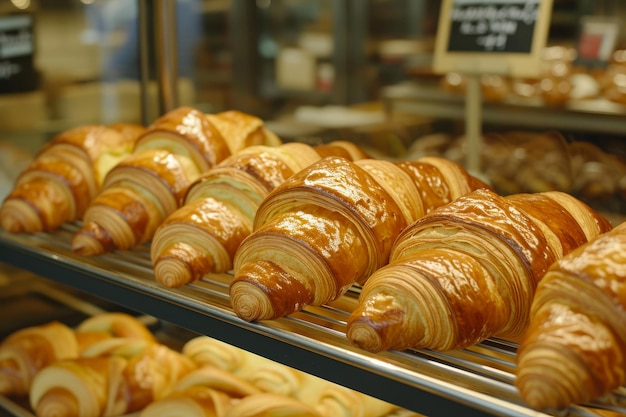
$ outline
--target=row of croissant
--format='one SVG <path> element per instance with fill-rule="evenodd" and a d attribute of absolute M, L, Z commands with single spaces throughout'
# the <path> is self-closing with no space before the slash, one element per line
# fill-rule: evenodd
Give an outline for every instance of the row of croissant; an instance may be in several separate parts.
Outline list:
<path fill-rule="evenodd" d="M 276 319 L 309 307 L 334 302 L 355 284 L 363 287 L 358 303 L 347 320 L 346 336 L 355 346 L 373 352 L 393 349 L 426 348 L 437 350 L 461 349 L 493 336 L 522 340 L 518 355 L 517 386 L 523 399 L 534 409 L 562 409 L 570 404 L 593 400 L 624 384 L 626 338 L 623 313 L 626 302 L 621 283 L 626 276 L 625 224 L 613 228 L 609 221 L 571 195 L 558 191 L 501 196 L 452 161 L 434 157 L 394 162 L 372 158 L 353 144 L 338 142 L 314 147 L 299 143 L 283 143 L 255 117 L 237 112 L 208 115 L 183 107 L 165 115 L 138 133 L 134 128 L 134 146 L 116 147 L 124 134 L 115 133 L 117 140 L 103 140 L 116 126 L 81 128 L 53 139 L 19 178 L 0 210 L 0 225 L 12 232 L 50 231 L 67 221 L 82 220 L 82 226 L 73 239 L 72 249 L 82 255 L 96 255 L 149 242 L 156 281 L 168 287 L 179 287 L 217 272 L 233 271 L 229 297 L 235 314 L 247 321 Z M 79 180 L 93 173 L 93 188 Z"/>
<path fill-rule="evenodd" d="M 259 417 L 271 415 L 298 417 L 381 417 L 398 409 L 390 404 L 250 353 L 207 336 L 198 336 L 186 341 L 179 351 L 158 341 L 154 333 L 135 316 L 119 312 L 108 312 L 91 316 L 74 327 L 55 321 L 18 330 L 8 335 L 0 345 L 0 393 L 19 402 L 22 397 L 38 417 L 114 417 L 134 413 L 139 417 L 195 416 L 200 417 Z"/>

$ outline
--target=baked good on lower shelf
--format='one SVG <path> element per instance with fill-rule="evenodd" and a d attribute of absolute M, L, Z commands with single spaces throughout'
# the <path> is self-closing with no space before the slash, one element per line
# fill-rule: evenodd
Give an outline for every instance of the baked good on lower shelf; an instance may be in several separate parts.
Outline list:
<path fill-rule="evenodd" d="M 182 352 L 202 368 L 218 367 L 249 383 L 264 393 L 289 397 L 295 399 L 313 409 L 322 417 L 383 417 L 398 408 L 389 403 L 328 381 L 249 352 L 207 336 L 198 336 L 187 341 L 183 347 Z"/>
<path fill-rule="evenodd" d="M 502 197 L 486 189 L 470 192 L 453 202 L 437 209 L 403 230 L 392 249 L 389 264 L 377 270 L 363 286 L 358 305 L 347 321 L 347 336 L 351 343 L 366 350 L 376 352 L 392 349 L 425 348 L 443 351 L 467 347 L 493 336 L 511 338 L 521 336 L 528 324 L 530 308 L 537 285 L 552 263 L 580 245 L 611 229 L 610 223 L 582 202 L 564 193 L 552 192 L 537 194 L 524 194 Z"/>
<path fill-rule="evenodd" d="M 576 249 L 552 265 L 539 285 L 532 305 L 530 327 L 522 339 L 518 352 L 515 383 L 524 401 L 537 410 L 555 411 L 566 408 L 573 403 L 586 403 L 597 399 L 626 384 L 626 292 L 624 288 L 626 281 L 626 223 L 622 223 L 609 232 Z"/>
<path fill-rule="evenodd" d="M 78 357 L 79 349 L 73 330 L 62 323 L 54 321 L 46 324 L 22 329 L 11 334 L 0 345 L 0 394 L 8 396 L 20 396 L 28 393 L 33 379 L 42 368 L 58 360 Z"/>
<path fill-rule="evenodd" d="M 298 172 L 272 191 L 260 205 L 254 220 L 254 231 L 239 244 L 234 261 L 234 278 L 230 287 L 230 297 L 233 308 L 238 316 L 248 321 L 273 319 L 288 315 L 309 305 L 318 306 L 335 300 L 342 295 L 355 283 L 361 284 L 377 269 L 387 263 L 392 244 L 402 229 L 438 205 L 444 204 L 476 188 L 487 187 L 484 183 L 469 175 L 458 164 L 439 158 L 425 158 L 396 164 L 385 160 L 363 159 L 352 162 L 340 157 L 327 157 Z"/>
<path fill-rule="evenodd" d="M 180 378 L 195 369 L 195 365 L 188 358 L 164 345 L 139 339 L 112 338 L 91 346 L 88 354 L 80 357 L 54 362 L 42 369 L 33 379 L 29 394 L 30 405 L 39 417 L 51 416 L 80 417 L 119 416 L 142 409 L 153 401 L 164 398 L 172 392 L 173 387 Z"/>
<path fill-rule="evenodd" d="M 29 393 L 33 379 L 43 368 L 60 360 L 67 360 L 87 355 L 94 356 L 94 350 L 101 350 L 102 346 L 109 345 L 113 341 L 127 341 L 131 339 L 143 340 L 152 343 L 156 342 L 155 337 L 145 325 L 135 317 L 126 313 L 116 312 L 107 312 L 89 317 L 78 324 L 75 328 L 71 328 L 61 322 L 55 321 L 18 330 L 5 338 L 0 345 L 0 394 L 12 397 L 22 396 Z"/>
<path fill-rule="evenodd" d="M 233 399 L 223 392 L 210 388 L 200 386 L 190 388 L 184 391 L 177 392 L 159 400 L 152 402 L 138 414 L 138 417 L 225 417 L 233 404 Z"/>
<path fill-rule="evenodd" d="M 225 417 L 268 417 L 272 416 L 293 417 L 324 417 L 324 415 L 318 412 L 312 407 L 291 397 L 272 393 L 263 393 L 247 397 L 235 403 L 227 412 Z"/>

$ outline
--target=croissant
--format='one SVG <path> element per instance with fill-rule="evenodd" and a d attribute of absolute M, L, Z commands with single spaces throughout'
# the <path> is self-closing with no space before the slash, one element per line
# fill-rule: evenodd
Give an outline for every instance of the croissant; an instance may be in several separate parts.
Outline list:
<path fill-rule="evenodd" d="M 35 376 L 30 391 L 29 402 L 32 409 L 38 417 L 79 417 L 120 416 L 128 411 L 128 392 L 123 375 L 128 361 L 121 357 L 111 356 L 109 357 L 81 358 L 58 361 L 46 367 Z"/>
<path fill-rule="evenodd" d="M 262 390 L 243 378 L 239 377 L 236 373 L 211 366 L 201 366 L 182 377 L 175 385 L 172 390 L 172 393 L 185 392 L 195 387 L 202 387 L 217 390 L 228 395 L 231 398 L 242 398 L 251 395 L 257 394 L 262 392 Z"/>
<path fill-rule="evenodd" d="M 230 286 L 230 297 L 235 313 L 246 321 L 273 319 L 288 315 L 309 305 L 321 305 L 337 299 L 354 284 L 363 284 L 374 271 L 387 263 L 392 244 L 402 229 L 431 209 L 430 204 L 441 204 L 459 197 L 474 187 L 487 187 L 482 182 L 469 176 L 459 165 L 442 159 L 433 158 L 397 164 L 385 160 L 363 159 L 352 162 L 340 157 L 326 157 L 294 175 L 271 192 L 258 208 L 254 221 L 254 231 L 239 244 L 234 260 L 234 278 Z"/>
<path fill-rule="evenodd" d="M 227 411 L 232 407 L 232 399 L 226 394 L 217 390 L 200 386 L 191 388 L 181 392 L 177 392 L 165 398 L 152 402 L 139 413 L 139 417 L 223 417 L 227 415 Z"/>
<path fill-rule="evenodd" d="M 230 120 L 217 126 L 213 123 L 221 118 L 219 114 L 211 117 L 197 110 L 185 106 L 169 112 L 155 121 L 137 141 L 133 153 L 115 166 L 107 175 L 102 191 L 91 203 L 85 212 L 83 226 L 75 235 L 72 242 L 72 251 L 84 255 L 94 255 L 119 249 L 128 249 L 151 240 L 158 226 L 183 203 L 184 196 L 188 188 L 201 174 L 231 155 L 231 148 L 237 149 L 230 141 L 231 135 L 237 142 L 241 140 L 241 134 L 233 135 L 234 129 L 230 128 L 220 131 L 220 126 L 235 123 L 235 115 L 229 112 L 226 117 Z M 245 131 L 253 135 L 257 142 L 271 136 L 255 133 L 260 122 L 252 116 L 237 113 L 240 119 L 239 126 L 242 130 L 252 123 L 255 129 Z M 276 140 L 272 135 L 270 140 Z"/>
<path fill-rule="evenodd" d="M 34 378 L 31 387 L 29 400 L 32 408 L 40 416 L 116 416 L 140 410 L 153 401 L 164 398 L 171 393 L 176 382 L 185 375 L 195 369 L 195 365 L 186 357 L 164 345 L 140 339 L 112 338 L 93 345 L 79 357 L 55 362 L 42 369 Z"/>
<path fill-rule="evenodd" d="M 502 197 L 487 189 L 479 189 L 434 210 L 405 229 L 398 237 L 391 252 L 389 264 L 376 271 L 364 285 L 357 306 L 347 320 L 347 338 L 355 346 L 374 352 L 392 349 L 427 348 L 442 351 L 467 347 L 492 336 L 507 338 L 519 337 L 528 325 L 530 308 L 537 285 L 551 264 L 575 248 L 611 229 L 610 223 L 582 202 L 564 193 L 550 192 Z"/>
<path fill-rule="evenodd" d="M 7 336 L 0 346 L 0 395 L 13 396 L 20 396 L 28 393 L 33 379 L 41 369 L 58 360 L 77 357 L 79 353 L 78 346 L 73 330 L 60 322 L 54 321 L 43 325 L 29 327 L 17 331 Z"/>
<path fill-rule="evenodd" d="M 81 219 L 89 203 L 101 189 L 103 178 L 119 160 L 131 153 L 136 140 L 145 129 L 141 126 L 121 123 L 107 126 L 99 125 L 85 125 L 65 131 L 56 136 L 41 149 L 30 164 L 18 175 L 13 188 L 4 200 L 0 210 L 0 223 L 5 230 L 15 233 L 31 233 L 55 230 L 64 223 Z"/>
<path fill-rule="evenodd" d="M 626 313 L 626 294 L 623 289 L 626 281 L 626 223 L 622 223 L 609 232 L 603 234 L 571 252 L 552 265 L 538 286 L 531 310 L 530 324 L 521 341 L 518 351 L 515 383 L 523 400 L 533 408 L 538 410 L 555 411 L 566 408 L 573 403 L 585 403 L 601 398 L 626 383 Z"/>
<path fill-rule="evenodd" d="M 251 233 L 255 214 L 259 206 L 268 193 L 292 175 L 320 159 L 322 155 L 333 154 L 358 157 L 358 147 L 339 141 L 315 148 L 302 143 L 292 142 L 273 147 L 260 145 L 249 147 L 227 158 L 216 167 L 204 173 L 189 187 L 182 207 L 166 218 L 155 233 L 151 245 L 151 254 L 156 280 L 167 287 L 178 287 L 197 280 L 210 273 L 221 273 L 231 270 L 234 255 L 242 240 Z"/>

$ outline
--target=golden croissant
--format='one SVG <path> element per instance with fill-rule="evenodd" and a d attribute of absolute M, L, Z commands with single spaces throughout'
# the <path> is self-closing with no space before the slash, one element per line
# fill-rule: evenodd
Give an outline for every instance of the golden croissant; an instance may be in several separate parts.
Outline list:
<path fill-rule="evenodd" d="M 117 123 L 109 126 L 99 125 L 87 125 L 74 128 L 60 133 L 42 147 L 33 160 L 18 176 L 10 193 L 6 196 L 0 209 L 0 223 L 5 230 L 15 233 L 31 233 L 55 230 L 65 223 L 81 219 L 88 205 L 101 189 L 104 177 L 117 162 L 131 153 L 136 140 L 144 131 L 143 127 L 132 124 Z"/>
<path fill-rule="evenodd" d="M 468 175 L 458 164 L 439 158 L 424 158 L 418 161 L 398 163 L 367 158 L 352 162 L 340 157 L 326 157 L 295 174 L 271 192 L 258 208 L 254 221 L 254 231 L 239 244 L 234 260 L 234 278 L 230 287 L 230 300 L 237 315 L 247 321 L 273 319 L 288 315 L 309 305 L 321 305 L 337 299 L 354 284 L 363 284 L 375 270 L 387 263 L 392 244 L 403 229 L 435 207 L 455 199 L 477 187 L 487 187 L 482 182 Z"/>
<path fill-rule="evenodd" d="M 34 377 L 41 369 L 54 362 L 68 358 L 76 358 L 80 352 L 73 330 L 60 322 L 54 321 L 47 324 L 25 328 L 17 331 L 7 336 L 0 345 L 0 395 L 15 396 L 20 396 L 28 393 Z"/>
<path fill-rule="evenodd" d="M 586 403 L 602 397 L 626 383 L 626 293 L 623 288 L 626 281 L 626 223 L 622 223 L 610 231 L 574 250 L 552 265 L 538 286 L 531 310 L 530 324 L 520 343 L 517 356 L 516 385 L 523 400 L 534 409 L 555 412 L 576 403 Z"/>
<path fill-rule="evenodd" d="M 119 249 L 129 249 L 150 240 L 161 223 L 182 204 L 187 189 L 202 173 L 231 155 L 231 149 L 236 150 L 238 145 L 230 142 L 231 137 L 239 143 L 248 143 L 230 126 L 239 118 L 239 128 L 253 136 L 252 141 L 268 140 L 273 142 L 277 139 L 261 127 L 257 118 L 241 113 L 227 113 L 228 121 L 216 122 L 221 117 L 219 113 L 211 117 L 193 108 L 182 107 L 171 111 L 156 120 L 137 141 L 132 153 L 110 170 L 105 179 L 102 190 L 91 202 L 84 215 L 84 224 L 72 239 L 72 251 L 84 255 L 94 255 Z M 227 126 L 223 132 L 219 129 L 222 125 Z"/>
<path fill-rule="evenodd" d="M 519 337 L 528 325 L 530 308 L 537 285 L 551 264 L 584 243 L 611 229 L 610 223 L 581 201 L 562 192 L 550 192 L 502 197 L 485 188 L 465 195 L 453 202 L 434 210 L 405 229 L 398 237 L 391 252 L 389 264 L 376 271 L 364 285 L 357 306 L 347 321 L 347 336 L 351 343 L 368 351 L 376 352 L 392 349 L 427 348 L 442 351 L 467 347 L 492 336 L 507 338 Z"/>
<path fill-rule="evenodd" d="M 156 280 L 167 287 L 177 287 L 199 279 L 210 273 L 221 273 L 231 270 L 234 255 L 241 241 L 251 233 L 256 210 L 268 193 L 292 175 L 320 159 L 324 155 L 342 155 L 347 158 L 359 157 L 359 147 L 338 141 L 326 145 L 314 147 L 301 143 L 292 142 L 273 147 L 261 145 L 249 147 L 227 158 L 216 167 L 203 173 L 189 188 L 182 206 L 165 219 L 154 235 L 151 245 L 151 254 Z"/>
<path fill-rule="evenodd" d="M 114 340 L 137 339 L 155 343 L 155 338 L 151 331 L 141 322 L 136 318 L 126 313 L 114 312 L 107 312 L 92 316 L 84 320 L 73 329 L 62 323 L 55 321 L 22 329 L 10 334 L 0 345 L 0 394 L 13 396 L 27 394 L 33 378 L 43 368 L 58 360 L 69 359 L 92 354 L 96 346 L 101 346 Z"/>
<path fill-rule="evenodd" d="M 164 345 L 140 339 L 111 338 L 92 345 L 83 355 L 76 358 L 57 361 L 43 368 L 33 379 L 29 396 L 30 407 L 35 410 L 38 417 L 49 416 L 79 417 L 118 416 L 142 409 L 150 403 L 170 394 L 177 381 L 197 367 L 188 358 Z"/>

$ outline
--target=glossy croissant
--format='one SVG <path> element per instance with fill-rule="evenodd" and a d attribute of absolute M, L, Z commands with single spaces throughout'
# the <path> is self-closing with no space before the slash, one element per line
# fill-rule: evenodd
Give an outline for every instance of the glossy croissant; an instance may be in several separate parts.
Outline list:
<path fill-rule="evenodd" d="M 83 225 L 72 240 L 72 251 L 82 255 L 95 255 L 116 250 L 128 249 L 151 240 L 158 227 L 168 216 L 181 206 L 185 194 L 190 184 L 198 178 L 201 173 L 213 167 L 243 146 L 253 143 L 273 143 L 279 139 L 266 130 L 258 118 L 238 112 L 228 112 L 209 116 L 193 108 L 181 107 L 167 113 L 152 123 L 137 141 L 132 153 L 112 168 L 105 178 L 101 192 L 93 199 L 85 211 Z"/>
<path fill-rule="evenodd" d="M 376 352 L 393 349 L 424 348 L 443 351 L 467 347 L 493 336 L 508 338 L 519 337 L 528 326 L 530 308 L 537 285 L 552 263 L 586 242 L 611 229 L 611 224 L 585 204 L 565 193 L 553 192 L 499 196 L 486 188 L 469 193 L 431 212 L 402 231 L 392 248 L 389 264 L 377 270 L 363 286 L 358 303 L 347 322 L 347 337 L 352 344 L 365 350 Z"/>
<path fill-rule="evenodd" d="M 13 233 L 29 233 L 54 231 L 65 223 L 81 219 L 89 203 L 101 189 L 103 180 L 108 172 L 118 161 L 131 153 L 136 140 L 144 131 L 143 127 L 132 124 L 119 123 L 107 126 L 101 125 L 85 125 L 62 132 L 46 143 L 34 158 L 18 176 L 12 189 L 5 198 L 0 209 L 0 225 L 6 230 Z"/>
<path fill-rule="evenodd" d="M 387 263 L 392 244 L 404 228 L 434 208 L 455 199 L 477 187 L 487 187 L 484 183 L 466 173 L 458 164 L 439 158 L 423 158 L 417 161 L 397 163 L 368 158 L 352 162 L 340 157 L 326 157 L 296 174 L 272 191 L 262 203 L 256 213 L 253 232 L 240 244 L 234 259 L 234 278 L 230 286 L 230 297 L 233 308 L 237 315 L 247 321 L 273 319 L 291 314 L 309 305 L 322 305 L 337 299 L 354 284 L 363 284 L 375 270 Z"/>
<path fill-rule="evenodd" d="M 178 287 L 197 280 L 208 274 L 225 272 L 232 269 L 234 255 L 241 241 L 251 233 L 256 211 L 267 194 L 294 174 L 327 155 L 341 155 L 347 158 L 358 158 L 365 153 L 354 145 L 338 142 L 314 147 L 301 143 L 292 142 L 277 146 L 251 146 L 227 158 L 216 167 L 203 173 L 189 188 L 182 206 L 164 220 L 155 233 L 151 243 L 151 255 L 156 281 L 168 287 Z"/>
<path fill-rule="evenodd" d="M 531 310 L 530 326 L 520 342 L 518 351 L 515 383 L 523 400 L 534 409 L 553 412 L 564 409 L 574 403 L 587 403 L 602 397 L 626 383 L 626 274 L 626 222 L 573 251 L 552 265 L 538 286 Z"/>

